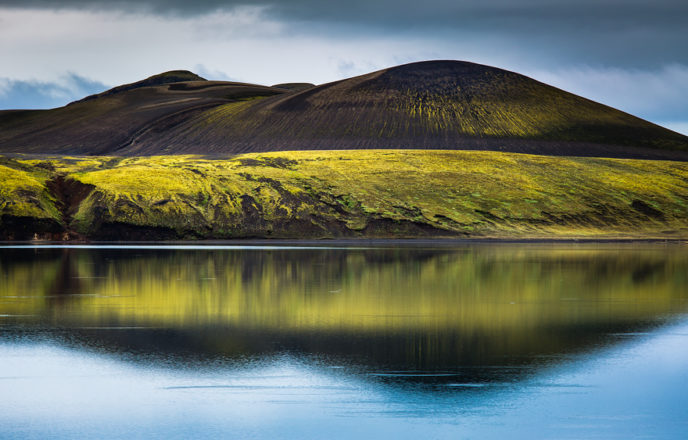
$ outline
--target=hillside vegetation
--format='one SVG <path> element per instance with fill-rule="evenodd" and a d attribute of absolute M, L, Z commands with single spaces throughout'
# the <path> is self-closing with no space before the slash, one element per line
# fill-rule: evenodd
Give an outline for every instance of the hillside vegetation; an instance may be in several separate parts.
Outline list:
<path fill-rule="evenodd" d="M 306 83 L 286 83 L 269 87 L 250 84 L 205 80 L 190 72 L 173 71 L 112 89 L 58 109 L 0 112 L 0 152 L 15 153 L 137 156 L 141 155 L 188 154 L 222 155 L 248 152 L 349 149 L 443 149 L 504 151 L 534 154 L 688 160 L 688 138 L 628 114 L 547 85 L 519 74 L 492 67 L 460 61 L 429 61 L 393 67 L 357 77 L 317 86 Z"/>
<path fill-rule="evenodd" d="M 413 150 L 368 150 L 364 151 L 307 151 L 241 154 L 223 159 L 189 156 L 55 158 L 23 157 L 3 158 L 0 170 L 4 178 L 0 198 L 1 230 L 5 239 L 29 239 L 33 238 L 150 239 L 240 238 L 251 237 L 311 238 L 358 237 L 633 238 L 688 238 L 688 164 L 683 162 L 592 158 L 551 157 L 509 153 Z"/>

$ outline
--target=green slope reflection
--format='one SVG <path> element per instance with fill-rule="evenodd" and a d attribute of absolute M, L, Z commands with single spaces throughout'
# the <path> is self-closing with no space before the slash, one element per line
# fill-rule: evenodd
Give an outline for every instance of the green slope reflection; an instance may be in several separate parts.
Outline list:
<path fill-rule="evenodd" d="M 45 332 L 76 344 L 117 352 L 190 363 L 200 359 L 230 359 L 263 358 L 283 353 L 316 358 L 319 362 L 376 372 L 377 381 L 441 382 L 444 372 L 454 381 L 482 382 L 518 378 L 521 371 L 612 342 L 614 333 L 636 332 L 662 324 L 688 310 L 688 248 L 677 245 L 503 245 L 495 246 L 479 245 L 454 248 L 334 249 L 245 249 L 205 250 L 199 247 L 184 250 L 150 249 L 0 249 L 0 324 L 6 336 Z M 495 364 L 513 371 L 496 373 L 488 367 Z"/>

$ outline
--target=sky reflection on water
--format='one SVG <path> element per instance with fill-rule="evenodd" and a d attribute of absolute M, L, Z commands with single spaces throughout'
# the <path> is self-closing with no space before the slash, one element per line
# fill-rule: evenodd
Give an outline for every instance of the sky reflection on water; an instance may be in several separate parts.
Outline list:
<path fill-rule="evenodd" d="M 153 363 L 148 365 L 122 363 L 117 358 L 94 351 L 67 349 L 44 344 L 2 342 L 0 346 L 0 388 L 4 397 L 0 403 L 0 422 L 4 438 L 230 438 L 370 438 L 376 436 L 388 438 L 683 438 L 688 431 L 688 351 L 688 319 L 676 324 L 602 350 L 545 369 L 526 380 L 513 383 L 469 384 L 449 383 L 433 387 L 412 387 L 381 382 L 370 375 L 353 374 L 347 369 L 309 362 L 287 355 L 244 364 L 240 369 L 226 366 L 208 370 L 163 368 Z"/>

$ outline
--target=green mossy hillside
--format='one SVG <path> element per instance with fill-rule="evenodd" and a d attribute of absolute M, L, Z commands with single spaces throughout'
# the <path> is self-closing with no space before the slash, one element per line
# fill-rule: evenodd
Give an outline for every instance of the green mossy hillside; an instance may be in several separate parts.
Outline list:
<path fill-rule="evenodd" d="M 34 191 L 46 200 L 58 200 L 59 209 L 44 209 L 48 216 L 60 211 L 61 221 L 72 236 L 106 239 L 153 239 L 269 237 L 292 238 L 388 237 L 605 238 L 688 238 L 688 164 L 682 162 L 558 157 L 492 152 L 405 150 L 362 150 L 356 151 L 311 151 L 243 154 L 223 159 L 212 159 L 196 156 L 165 156 L 126 158 L 6 158 L 4 167 L 28 182 L 35 182 Z M 65 200 L 54 188 L 66 188 L 81 195 Z M 20 184 L 3 185 L 2 194 L 17 190 Z M 62 186 L 45 184 L 58 176 Z M 17 213 L 3 205 L 2 214 Z M 29 206 L 26 200 L 15 206 Z M 32 188 L 27 182 L 21 188 Z"/>
<path fill-rule="evenodd" d="M 0 157 L 0 214 L 4 216 L 29 217 L 43 219 L 59 219 L 59 213 L 55 206 L 55 200 L 50 194 L 46 185 L 46 174 L 35 168 L 27 166 L 16 166 L 17 162 L 11 162 L 9 167 Z"/>

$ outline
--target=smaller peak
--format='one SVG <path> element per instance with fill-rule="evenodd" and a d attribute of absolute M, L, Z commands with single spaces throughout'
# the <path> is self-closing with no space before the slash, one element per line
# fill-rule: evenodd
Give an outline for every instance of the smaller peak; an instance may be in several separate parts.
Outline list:
<path fill-rule="evenodd" d="M 88 96 L 80 100 L 70 103 L 70 105 L 77 103 L 108 96 L 127 91 L 144 87 L 148 87 L 181 82 L 194 81 L 205 81 L 207 80 L 192 72 L 185 70 L 174 70 L 157 74 L 149 77 L 143 80 L 128 84 L 121 85 L 108 90 L 101 93 Z"/>
<path fill-rule="evenodd" d="M 315 85 L 311 83 L 281 83 L 270 86 L 273 88 L 276 88 L 285 90 L 294 91 L 299 91 L 309 89 L 315 87 Z"/>
<path fill-rule="evenodd" d="M 139 83 L 146 82 L 159 82 L 159 84 L 171 83 L 171 82 L 194 81 L 206 81 L 206 79 L 190 71 L 186 70 L 173 70 L 154 75 L 149 77 L 142 81 L 139 81 Z"/>

